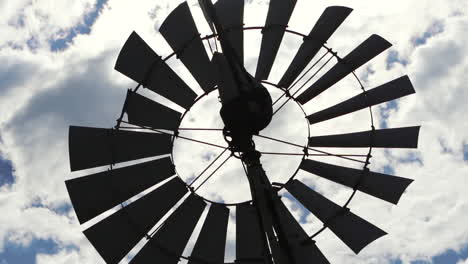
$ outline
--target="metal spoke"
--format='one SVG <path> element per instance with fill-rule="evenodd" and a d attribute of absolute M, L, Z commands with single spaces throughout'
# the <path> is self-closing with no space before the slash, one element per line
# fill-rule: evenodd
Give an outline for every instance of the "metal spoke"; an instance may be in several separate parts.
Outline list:
<path fill-rule="evenodd" d="M 326 156 L 332 156 L 340 158 L 357 162 L 366 164 L 365 163 L 367 162 L 359 160 L 350 158 L 349 158 L 343 155 L 339 155 L 311 148 L 302 146 L 298 144 L 293 143 L 278 139 L 266 136 L 260 135 L 255 135 L 258 137 L 267 139 L 290 145 L 302 148 L 306 150 L 309 150 L 323 154 L 326 154 Z M 362 156 L 365 157 L 367 157 L 367 155 Z"/>
<path fill-rule="evenodd" d="M 178 130 L 182 130 L 195 131 L 223 131 L 223 129 L 209 128 L 178 128 Z"/>
<path fill-rule="evenodd" d="M 207 182 L 221 167 L 233 156 L 232 154 L 224 160 L 208 177 L 193 191 L 195 192 Z"/>
<path fill-rule="evenodd" d="M 139 127 L 131 128 L 129 129 L 145 129 L 157 132 L 163 134 L 171 135 L 176 137 L 179 138 L 195 142 L 211 146 L 224 149 L 228 148 L 228 147 L 215 144 L 195 139 L 182 136 L 171 133 L 166 132 L 156 129 L 148 127 L 142 126 L 137 126 Z M 132 125 L 131 124 L 127 122 L 122 120 L 121 122 L 124 123 L 128 124 Z"/>
<path fill-rule="evenodd" d="M 279 108 L 274 111 L 273 116 L 287 104 L 291 99 L 292 97 L 293 99 L 295 95 L 304 88 L 307 83 L 313 78 L 329 63 L 331 59 L 335 57 L 335 56 L 333 53 L 332 55 L 308 80 L 302 84 L 300 88 L 293 93 Z"/>
<path fill-rule="evenodd" d="M 189 184 L 189 188 L 190 187 L 206 172 L 220 157 L 229 149 L 227 148 L 219 154 L 203 171 Z"/>
<path fill-rule="evenodd" d="M 306 156 L 332 156 L 349 157 L 367 157 L 367 155 L 349 154 L 309 154 Z M 305 154 L 303 153 L 292 153 L 274 152 L 264 152 L 260 151 L 261 154 L 270 155 L 285 155 L 298 156 L 302 156 Z"/>
<path fill-rule="evenodd" d="M 288 87 L 282 95 L 277 99 L 273 102 L 272 106 L 273 106 L 282 98 L 286 95 L 287 95 L 290 90 L 301 80 L 305 77 L 305 75 L 309 73 L 328 53 L 329 52 L 326 52 L 304 73 L 289 87 Z M 310 80 L 309 78 L 308 82 Z"/>

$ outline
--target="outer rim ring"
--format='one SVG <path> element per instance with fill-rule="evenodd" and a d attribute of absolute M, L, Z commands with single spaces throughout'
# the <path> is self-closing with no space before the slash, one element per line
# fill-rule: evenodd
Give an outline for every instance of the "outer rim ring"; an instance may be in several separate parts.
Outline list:
<path fill-rule="evenodd" d="M 177 177 L 179 177 L 186 185 L 188 190 L 195 195 L 196 195 L 208 203 L 217 204 L 225 206 L 235 206 L 241 204 L 248 203 L 252 200 L 239 203 L 234 203 L 230 204 L 215 202 L 207 199 L 195 193 L 192 189 L 188 187 L 187 183 L 183 180 L 174 168 Z M 185 111 L 181 117 L 180 121 L 182 121 L 185 116 L 196 103 L 211 92 L 215 90 L 214 88 L 213 90 L 198 97 L 190 107 Z M 180 255 L 178 259 L 193 260 L 202 263 L 209 263 L 202 260 L 193 259 L 193 257 L 189 256 Z M 369 165 L 369 161 L 371 157 L 372 146 L 370 146 L 367 160 L 364 166 L 363 171 Z M 309 239 L 312 239 L 326 229 L 328 227 L 324 225 L 321 229 L 312 235 Z M 285 32 L 291 33 L 300 36 L 304 37 L 307 35 L 294 31 L 286 29 L 285 28 Z M 348 200 L 342 208 L 344 209 L 350 202 L 354 196 L 357 189 L 354 190 Z M 353 74 L 357 80 L 361 87 L 365 94 L 366 91 L 357 75 L 353 71 Z M 374 129 L 373 117 L 372 112 L 372 106 L 369 106 L 371 121 L 372 128 Z M 260 30 L 265 27 L 246 27 L 241 30 L 251 30 L 255 29 Z M 307 115 L 302 106 L 294 99 L 296 98 L 291 97 L 292 100 L 295 101 L 303 112 L 306 117 Z M 176 54 L 176 52 L 172 53 L 163 59 L 164 62 Z M 298 167 L 296 171 L 290 178 L 288 181 L 292 180 L 296 175 L 301 167 Z M 201 39 L 204 40 L 209 39 L 217 36 L 215 35 L 209 35 Z M 170 156 L 174 164 L 173 156 L 173 152 L 174 148 L 173 147 Z M 120 128 L 120 124 L 119 119 L 115 128 L 118 129 Z M 133 90 L 136 92 L 142 84 L 139 83 L 137 87 Z M 329 53 L 332 50 L 324 45 L 321 46 L 327 49 Z M 308 124 L 308 128 L 309 136 L 310 138 L 310 124 Z M 282 88 L 270 83 L 269 84 L 275 87 L 280 89 Z M 334 57 L 339 58 L 336 53 L 332 53 Z M 122 113 L 121 119 L 124 113 L 125 109 L 125 104 Z M 174 143 L 175 137 L 172 137 L 172 144 Z M 303 161 L 306 155 L 304 152 Z M 112 170 L 112 163 L 109 168 Z M 341 59 L 337 61 L 340 63 Z M 179 131 L 177 128 L 177 134 Z M 308 145 L 304 146 L 308 148 Z M 260 81 L 263 82 L 268 82 L 266 81 Z M 236 264 L 234 263 L 228 263 L 231 264 Z M 282 185 L 281 189 L 284 187 Z"/>

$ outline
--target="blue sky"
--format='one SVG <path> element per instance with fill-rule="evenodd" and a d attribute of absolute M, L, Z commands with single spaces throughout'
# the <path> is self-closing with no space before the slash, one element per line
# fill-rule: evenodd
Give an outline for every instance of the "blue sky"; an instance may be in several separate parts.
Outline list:
<path fill-rule="evenodd" d="M 34 3 L 0 4 L 9 23 L 0 23 L 0 29 L 5 29 L 6 41 L 0 41 L 0 60 L 6 61 L 0 68 L 0 113 L 9 113 L 0 116 L 0 209 L 12 216 L 0 218 L 0 264 L 25 263 L 101 263 L 101 259 L 82 235 L 64 187 L 63 180 L 83 175 L 69 172 L 66 142 L 67 126 L 72 124 L 95 126 L 112 123 L 121 106 L 127 88 L 135 84 L 113 71 L 113 64 L 120 48 L 129 33 L 134 29 L 152 44 L 160 54 L 167 54 L 171 51 L 154 30 L 178 1 L 144 1 L 139 5 L 103 0 L 80 0 L 59 12 L 48 7 L 41 1 Z M 376 151 L 375 169 L 387 173 L 415 179 L 396 208 L 357 196 L 355 212 L 368 216 L 377 226 L 382 226 L 391 234 L 358 256 L 351 256 L 346 246 L 317 241 L 328 257 L 338 263 L 348 259 L 353 263 L 410 263 L 457 264 L 468 260 L 468 229 L 462 222 L 468 218 L 466 189 L 468 184 L 465 177 L 468 166 L 468 140 L 463 119 L 468 108 L 465 104 L 468 96 L 464 89 L 464 66 L 468 65 L 467 52 L 460 39 L 468 26 L 468 16 L 459 10 L 464 1 L 448 4 L 444 0 L 433 1 L 424 9 L 402 0 L 399 9 L 365 0 L 350 4 L 355 10 L 348 24 L 335 34 L 342 36 L 330 39 L 330 44 L 338 50 L 348 50 L 367 35 L 374 33 L 388 36 L 394 46 L 362 72 L 367 86 L 372 87 L 402 74 L 409 74 L 417 90 L 416 99 L 404 99 L 388 103 L 375 108 L 379 128 L 386 128 L 422 124 L 419 151 Z M 302 205 L 292 206 L 308 233 L 319 225 Z M 325 181 L 307 182 L 340 202 L 342 190 Z M 326 6 L 344 4 L 339 1 L 319 3 L 304 3 L 317 17 Z M 344 120 L 347 124 L 368 125 L 359 118 Z M 170 66 L 176 68 L 191 83 L 186 70 L 174 63 Z M 214 152 L 204 152 L 200 162 L 209 162 Z M 231 182 L 218 181 L 213 189 L 231 186 Z M 299 19 L 290 26 L 308 32 Z M 291 57 L 291 52 L 286 49 L 278 57 Z M 308 15 L 303 6 L 295 17 Z M 338 241 L 325 232 L 323 240 Z M 261 15 L 264 3 L 254 6 Z M 196 8 L 195 1 L 190 1 L 192 9 Z M 194 13 L 195 19 L 200 19 L 200 13 Z M 440 243 L 429 243 L 434 239 L 439 239 Z M 284 198 L 293 201 L 292 197 L 286 194 Z M 294 48 L 295 41 L 287 44 Z M 325 125 L 318 130 L 331 128 Z M 424 223 L 430 214 L 431 221 Z"/>

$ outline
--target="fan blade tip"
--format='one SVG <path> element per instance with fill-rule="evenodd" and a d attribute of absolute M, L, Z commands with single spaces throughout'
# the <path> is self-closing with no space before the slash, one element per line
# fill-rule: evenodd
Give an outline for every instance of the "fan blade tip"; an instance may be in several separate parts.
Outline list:
<path fill-rule="evenodd" d="M 375 39 L 383 44 L 382 46 L 386 49 L 390 48 L 393 45 L 390 42 L 381 36 L 377 34 L 373 34 L 368 38 L 371 39 Z"/>
<path fill-rule="evenodd" d="M 343 11 L 348 13 L 348 14 L 352 12 L 353 10 L 354 9 L 346 6 L 329 6 L 325 9 L 328 10 L 333 10 L 331 9 Z"/>
<path fill-rule="evenodd" d="M 353 248 L 350 249 L 357 255 L 365 248 L 378 239 L 388 234 L 388 233 L 380 229 L 379 228 L 380 232 L 379 233 L 374 236 L 374 237 L 367 241 L 363 244 Z"/>
<path fill-rule="evenodd" d="M 402 188 L 403 187 L 400 194 L 392 200 L 388 201 L 395 205 L 399 205 L 398 204 L 403 194 L 409 186 L 410 184 L 414 182 L 414 180 L 413 179 L 404 178 L 406 183 L 402 184 Z"/>
<path fill-rule="evenodd" d="M 129 49 L 129 46 L 134 46 L 131 44 L 137 41 L 142 38 L 134 31 L 129 35 L 129 36 L 122 47 L 117 57 L 116 63 L 115 64 L 114 69 L 120 72 L 121 66 L 123 63 L 123 62 L 125 55 Z"/>
<path fill-rule="evenodd" d="M 399 78 L 399 79 L 406 83 L 409 91 L 410 91 L 410 95 L 411 94 L 417 93 L 416 92 L 412 83 L 411 80 L 408 75 L 405 75 Z"/>
<path fill-rule="evenodd" d="M 167 30 L 165 30 L 167 26 L 167 25 L 177 13 L 182 11 L 182 9 L 189 9 L 189 7 L 187 1 L 185 1 L 180 4 L 174 9 L 171 12 L 162 23 L 160 26 L 159 31 L 162 32 Z"/>

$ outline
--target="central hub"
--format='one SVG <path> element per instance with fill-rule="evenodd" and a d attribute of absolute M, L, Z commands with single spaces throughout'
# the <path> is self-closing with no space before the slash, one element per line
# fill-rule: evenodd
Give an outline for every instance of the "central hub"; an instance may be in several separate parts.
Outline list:
<path fill-rule="evenodd" d="M 224 132 L 225 137 L 232 150 L 236 152 L 244 152 L 250 150 L 252 146 L 252 136 L 257 135 L 260 131 L 268 126 L 272 119 L 272 99 L 267 89 L 260 84 L 257 84 L 255 88 L 246 93 L 242 93 L 241 95 L 227 103 L 224 103 L 220 111 L 221 117 L 225 125 Z"/>

